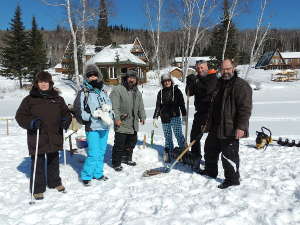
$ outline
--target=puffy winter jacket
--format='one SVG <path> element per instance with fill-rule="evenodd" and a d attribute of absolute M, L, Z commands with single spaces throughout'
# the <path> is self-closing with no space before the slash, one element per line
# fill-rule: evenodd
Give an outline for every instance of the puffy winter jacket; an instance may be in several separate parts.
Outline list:
<path fill-rule="evenodd" d="M 156 106 L 154 113 L 153 118 L 158 118 L 160 115 L 162 123 L 170 123 L 171 118 L 180 116 L 180 110 L 182 115 L 182 116 L 186 116 L 186 111 L 185 104 L 182 92 L 181 91 L 178 87 L 177 85 L 173 85 L 170 87 L 166 88 L 166 87 L 160 90 L 157 95 Z"/>
<path fill-rule="evenodd" d="M 57 91 L 53 90 L 49 91 L 46 95 L 42 95 L 37 88 L 33 87 L 28 96 L 24 98 L 16 113 L 15 119 L 22 128 L 27 129 L 27 140 L 29 152 L 30 155 L 34 155 L 36 146 L 36 138 L 37 132 L 31 128 L 32 121 L 36 119 L 40 119 L 41 123 L 39 141 L 38 153 L 49 153 L 58 151 L 63 149 L 63 128 L 67 128 L 71 121 L 71 114 L 63 98 L 59 96 Z"/>
<path fill-rule="evenodd" d="M 88 122 L 85 127 L 87 131 L 92 130 L 108 130 L 109 128 L 100 118 L 96 118 L 92 116 L 93 112 L 98 109 L 104 104 L 112 105 L 111 104 L 111 102 L 107 94 L 102 87 L 101 91 L 100 89 L 94 88 L 86 81 L 84 83 L 84 89 L 81 93 L 81 99 L 80 97 L 81 105 L 80 103 L 81 109 L 81 116 L 84 121 Z M 113 115 L 111 111 L 110 115 L 113 119 Z M 87 100 L 84 99 L 87 98 Z M 88 108 L 89 110 L 86 109 Z"/>

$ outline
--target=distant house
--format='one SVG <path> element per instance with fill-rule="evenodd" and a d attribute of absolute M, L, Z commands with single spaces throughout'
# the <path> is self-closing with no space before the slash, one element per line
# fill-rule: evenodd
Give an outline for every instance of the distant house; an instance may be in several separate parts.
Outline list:
<path fill-rule="evenodd" d="M 148 63 L 149 61 L 140 42 L 138 38 L 131 44 L 118 44 L 114 43 L 108 46 L 104 47 L 101 51 L 97 53 L 88 60 L 87 63 L 88 64 L 92 63 L 97 65 L 100 69 L 104 77 L 104 81 L 109 84 L 118 84 L 121 76 L 127 72 L 127 70 L 134 70 L 137 72 L 140 82 L 146 82 L 146 73 L 148 69 Z"/>
<path fill-rule="evenodd" d="M 196 61 L 202 60 L 205 61 L 210 61 L 211 59 L 211 57 L 209 56 L 203 56 L 199 57 L 190 57 L 189 60 L 189 67 L 190 67 L 194 68 L 196 63 Z M 172 67 L 173 66 L 181 68 L 183 67 L 183 62 L 184 58 L 182 57 L 175 57 L 172 63 Z"/>
<path fill-rule="evenodd" d="M 286 64 L 291 66 L 292 69 L 299 68 L 300 68 L 300 52 L 282 52 L 281 54 L 284 59 Z"/>
<path fill-rule="evenodd" d="M 64 68 L 63 68 L 61 63 L 58 63 L 54 68 L 55 72 L 58 73 L 63 73 L 64 72 Z"/>
<path fill-rule="evenodd" d="M 265 69 L 267 70 L 272 69 L 270 70 L 277 69 L 287 69 L 300 68 L 300 52 L 280 52 L 277 48 L 275 51 L 267 52 L 263 55 L 260 58 L 257 63 L 255 67 L 257 69 Z"/>
<path fill-rule="evenodd" d="M 172 77 L 174 77 L 178 79 L 182 79 L 183 75 L 183 72 L 181 68 L 176 67 L 172 67 L 169 73 L 170 73 Z M 188 71 L 188 75 L 192 74 L 196 74 L 196 72 L 193 68 L 189 68 Z"/>

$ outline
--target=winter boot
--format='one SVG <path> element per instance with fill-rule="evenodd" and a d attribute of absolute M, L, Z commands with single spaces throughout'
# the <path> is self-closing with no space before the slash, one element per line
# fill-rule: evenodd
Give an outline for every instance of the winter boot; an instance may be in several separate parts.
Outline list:
<path fill-rule="evenodd" d="M 114 166 L 113 169 L 117 172 L 119 172 L 123 170 L 123 168 L 120 164 L 119 166 Z"/>
<path fill-rule="evenodd" d="M 91 186 L 91 180 L 82 180 L 84 186 Z"/>
<path fill-rule="evenodd" d="M 121 162 L 127 165 L 131 166 L 135 166 L 138 164 L 132 160 L 132 156 L 133 150 L 126 150 L 126 155 L 124 156 L 122 156 L 122 160 Z"/>
<path fill-rule="evenodd" d="M 194 155 L 192 156 L 193 158 L 192 170 L 195 172 L 199 172 L 200 168 L 201 158 L 201 156 L 198 156 Z"/>
<path fill-rule="evenodd" d="M 171 161 L 170 151 L 169 148 L 165 148 L 163 154 L 163 161 L 166 163 L 170 163 Z"/>
<path fill-rule="evenodd" d="M 103 175 L 104 176 L 102 176 L 98 178 L 93 178 L 99 181 L 105 181 L 109 179 L 109 178 Z"/>
<path fill-rule="evenodd" d="M 40 200 L 44 199 L 44 197 L 43 193 L 35 193 L 37 194 L 33 194 L 33 195 L 36 200 Z"/>
<path fill-rule="evenodd" d="M 62 185 L 58 185 L 60 186 L 56 186 L 55 189 L 59 192 L 65 192 L 65 187 Z"/>
<path fill-rule="evenodd" d="M 207 170 L 203 170 L 199 169 L 198 173 L 203 176 L 207 176 L 215 179 L 216 178 L 218 177 L 215 175 L 210 174 Z"/>
<path fill-rule="evenodd" d="M 229 181 L 225 179 L 223 183 L 217 186 L 219 189 L 225 189 L 231 186 L 236 186 L 240 185 L 240 182 L 239 181 L 233 182 Z"/>

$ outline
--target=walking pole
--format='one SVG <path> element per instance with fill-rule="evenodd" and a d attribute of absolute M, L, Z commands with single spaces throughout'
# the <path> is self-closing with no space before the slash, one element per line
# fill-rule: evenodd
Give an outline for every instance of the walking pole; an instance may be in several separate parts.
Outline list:
<path fill-rule="evenodd" d="M 35 160 L 34 164 L 33 177 L 32 187 L 31 190 L 32 188 L 31 193 L 31 202 L 30 200 L 29 204 L 33 204 L 36 202 L 33 199 L 34 190 L 35 184 L 36 168 L 37 162 L 38 149 L 39 145 L 39 134 L 40 130 L 38 128 L 37 131 L 36 145 L 35 154 Z"/>
<path fill-rule="evenodd" d="M 187 146 L 188 140 L 188 126 L 189 112 L 189 97 L 190 99 L 189 93 L 189 89 L 187 92 L 187 114 L 186 118 L 185 131 L 185 146 Z"/>

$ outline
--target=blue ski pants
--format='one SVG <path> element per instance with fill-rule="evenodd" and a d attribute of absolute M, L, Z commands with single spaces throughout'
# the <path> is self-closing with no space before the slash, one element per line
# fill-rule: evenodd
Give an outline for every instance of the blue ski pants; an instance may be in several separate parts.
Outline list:
<path fill-rule="evenodd" d="M 162 123 L 163 130 L 165 139 L 165 147 L 169 149 L 169 150 L 173 150 L 174 146 L 173 144 L 172 129 L 177 140 L 178 144 L 180 148 L 184 148 L 185 143 L 185 139 L 182 130 L 182 122 L 180 117 L 172 117 L 170 123 Z"/>
<path fill-rule="evenodd" d="M 90 180 L 94 178 L 100 178 L 102 175 L 103 177 L 104 158 L 107 146 L 107 142 L 109 130 L 99 130 L 95 131 L 90 131 L 86 132 L 86 135 L 88 144 L 87 157 L 84 163 L 83 168 L 80 175 L 81 180 Z"/>

